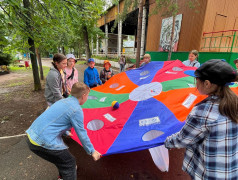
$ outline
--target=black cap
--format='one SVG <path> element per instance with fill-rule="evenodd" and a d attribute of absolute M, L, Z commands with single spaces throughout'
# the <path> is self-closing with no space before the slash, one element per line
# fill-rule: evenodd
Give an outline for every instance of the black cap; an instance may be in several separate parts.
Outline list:
<path fill-rule="evenodd" d="M 226 62 L 218 59 L 212 59 L 207 61 L 198 68 L 195 72 L 195 77 L 196 77 L 202 80 L 208 80 L 212 83 L 220 85 L 224 85 L 227 83 L 236 81 L 237 77 L 237 71 L 230 65 Z"/>

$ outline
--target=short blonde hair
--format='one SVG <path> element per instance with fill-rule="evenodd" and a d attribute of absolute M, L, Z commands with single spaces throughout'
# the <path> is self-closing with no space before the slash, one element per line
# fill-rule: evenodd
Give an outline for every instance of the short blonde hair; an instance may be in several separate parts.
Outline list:
<path fill-rule="evenodd" d="M 150 58 L 151 60 L 151 58 L 150 54 L 146 54 L 142 57 L 145 58 Z"/>
<path fill-rule="evenodd" d="M 71 95 L 77 98 L 78 99 L 79 99 L 85 94 L 90 92 L 90 88 L 85 84 L 81 82 L 79 82 L 75 83 L 72 87 L 71 91 Z"/>

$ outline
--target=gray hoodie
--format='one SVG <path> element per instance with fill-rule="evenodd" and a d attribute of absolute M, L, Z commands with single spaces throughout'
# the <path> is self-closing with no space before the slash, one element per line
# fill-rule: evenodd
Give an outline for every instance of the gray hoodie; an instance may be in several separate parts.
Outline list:
<path fill-rule="evenodd" d="M 52 66 L 46 78 L 45 91 L 44 95 L 48 103 L 52 104 L 61 99 L 63 99 L 62 92 L 62 79 L 61 75 L 59 71 L 53 67 Z"/>

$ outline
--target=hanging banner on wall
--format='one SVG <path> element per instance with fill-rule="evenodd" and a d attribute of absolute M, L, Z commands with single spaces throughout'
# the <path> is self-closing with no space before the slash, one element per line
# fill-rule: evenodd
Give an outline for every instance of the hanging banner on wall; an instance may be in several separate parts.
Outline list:
<path fill-rule="evenodd" d="M 160 40 L 159 51 L 169 51 L 170 47 L 171 35 L 172 33 L 173 17 L 169 17 L 162 20 L 161 31 L 160 36 Z M 172 52 L 177 51 L 179 38 L 179 35 L 181 27 L 182 18 L 182 14 L 180 14 L 176 16 L 175 21 L 174 35 L 173 39 L 172 48 Z"/>

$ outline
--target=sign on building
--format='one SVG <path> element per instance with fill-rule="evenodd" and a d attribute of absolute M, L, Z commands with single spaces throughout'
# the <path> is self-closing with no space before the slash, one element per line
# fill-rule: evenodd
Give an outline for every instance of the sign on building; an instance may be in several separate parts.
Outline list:
<path fill-rule="evenodd" d="M 169 51 L 170 47 L 171 36 L 172 32 L 173 18 L 171 17 L 167 18 L 164 18 L 162 21 L 160 37 L 160 40 L 159 51 Z M 180 14 L 176 16 L 175 21 L 175 25 L 173 41 L 172 46 L 172 51 L 177 51 L 179 39 L 179 35 L 181 27 L 182 18 L 182 14 Z"/>

